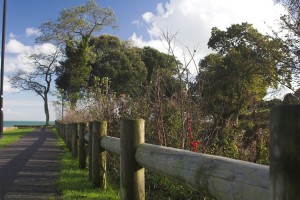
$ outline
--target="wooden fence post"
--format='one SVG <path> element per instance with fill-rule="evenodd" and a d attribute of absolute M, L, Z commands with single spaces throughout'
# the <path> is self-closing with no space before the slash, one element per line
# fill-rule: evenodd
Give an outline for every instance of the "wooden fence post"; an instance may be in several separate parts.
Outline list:
<path fill-rule="evenodd" d="M 102 121 L 101 123 L 100 121 L 100 139 L 98 144 L 100 149 L 100 161 L 99 159 L 100 165 L 100 186 L 102 190 L 106 190 L 107 186 L 106 177 L 106 168 L 107 158 L 107 154 L 105 149 L 101 148 L 100 142 L 101 142 L 102 137 L 107 136 L 107 123 L 106 121 Z"/>
<path fill-rule="evenodd" d="M 271 200 L 283 200 L 300 199 L 300 105 L 281 105 L 273 108 L 271 112 L 270 130 L 271 134 L 270 138 L 270 167 L 271 189 Z"/>
<path fill-rule="evenodd" d="M 87 126 L 86 123 L 79 123 L 78 126 L 79 139 L 78 150 L 79 167 L 79 169 L 85 169 L 86 167 L 86 157 L 87 159 L 86 151 L 84 135 L 85 135 Z"/>
<path fill-rule="evenodd" d="M 68 144 L 69 150 L 71 153 L 72 149 L 72 124 L 68 124 Z"/>
<path fill-rule="evenodd" d="M 138 165 L 135 159 L 135 155 L 136 149 L 138 145 L 144 143 L 144 120 L 140 119 L 135 120 L 123 119 L 121 122 L 121 132 L 120 141 L 121 151 L 120 174 L 121 200 L 145 200 L 145 187 L 144 172 L 144 168 Z"/>
<path fill-rule="evenodd" d="M 66 145 L 67 145 L 66 138 L 67 129 L 67 125 L 65 122 L 63 125 L 63 139 Z"/>
<path fill-rule="evenodd" d="M 71 143 L 72 145 L 72 127 L 70 123 L 68 125 L 68 146 L 71 153 L 72 148 L 71 150 L 72 146 Z"/>
<path fill-rule="evenodd" d="M 71 151 L 71 147 L 70 142 L 71 141 L 70 138 L 70 124 L 66 124 L 66 144 L 69 150 L 70 151 Z"/>
<path fill-rule="evenodd" d="M 99 187 L 104 190 L 106 189 L 106 152 L 105 150 L 100 148 L 100 138 L 107 135 L 107 123 L 105 122 L 95 122 L 97 121 L 93 122 L 92 141 L 92 175 L 92 183 L 94 187 Z"/>
<path fill-rule="evenodd" d="M 61 123 L 61 136 L 64 142 L 65 142 L 64 136 L 65 128 L 65 124 L 63 123 Z"/>
<path fill-rule="evenodd" d="M 100 153 L 99 140 L 100 142 L 99 132 L 100 126 L 99 122 L 94 121 L 93 123 L 92 130 L 92 168 L 92 184 L 94 188 L 99 187 L 100 185 L 99 181 L 100 171 L 100 165 L 99 161 Z"/>
<path fill-rule="evenodd" d="M 92 145 L 92 164 L 93 162 L 92 171 L 92 183 L 94 187 L 99 187 L 104 190 L 106 189 L 106 151 L 100 147 L 100 138 L 107 135 L 107 123 L 103 121 L 104 122 L 96 122 L 96 120 L 93 124 Z"/>
<path fill-rule="evenodd" d="M 66 145 L 67 145 L 66 137 L 67 129 L 67 125 L 65 122 L 63 125 L 63 139 Z"/>
<path fill-rule="evenodd" d="M 89 133 L 88 131 L 89 136 L 88 139 L 89 137 L 88 146 L 88 161 L 89 177 L 89 181 L 92 181 L 92 138 L 93 126 L 93 122 L 89 122 Z"/>
<path fill-rule="evenodd" d="M 76 123 L 72 123 L 71 126 L 71 147 L 72 157 L 76 158 L 78 155 L 78 130 L 77 128 L 78 124 Z"/>
<path fill-rule="evenodd" d="M 54 127 L 59 133 L 59 130 L 58 121 L 56 120 L 55 119 Z"/>
<path fill-rule="evenodd" d="M 63 124 L 60 122 L 58 123 L 59 127 L 59 132 L 61 137 L 63 138 Z"/>

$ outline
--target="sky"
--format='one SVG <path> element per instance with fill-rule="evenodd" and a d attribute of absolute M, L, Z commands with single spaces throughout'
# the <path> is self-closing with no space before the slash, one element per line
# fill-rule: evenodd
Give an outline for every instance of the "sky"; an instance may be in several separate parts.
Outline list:
<path fill-rule="evenodd" d="M 270 0 L 160 0 L 95 0 L 101 7 L 109 7 L 113 9 L 117 18 L 118 30 L 105 29 L 102 33 L 106 33 L 118 36 L 122 40 L 132 40 L 136 46 L 142 47 L 146 46 L 150 46 L 166 53 L 167 48 L 162 35 L 164 33 L 176 34 L 175 50 L 175 54 L 184 64 L 190 62 L 189 51 L 195 52 L 194 62 L 188 66 L 191 72 L 196 73 L 196 66 L 201 59 L 211 51 L 207 48 L 207 44 L 212 26 L 224 30 L 232 24 L 246 22 L 250 23 L 262 33 L 270 33 L 272 29 L 277 29 L 280 15 L 284 13 L 284 9 L 279 5 Z M 35 44 L 35 38 L 40 34 L 39 26 L 50 19 L 55 20 L 59 16 L 59 12 L 63 9 L 85 4 L 86 0 L 7 0 L 7 13 L 5 65 L 4 71 L 4 120 L 41 121 L 45 121 L 45 116 L 43 108 L 43 100 L 32 92 L 21 92 L 11 87 L 7 77 L 18 69 L 30 68 L 30 64 L 25 60 L 28 55 L 42 51 L 50 53 L 53 48 L 53 44 Z M 56 118 L 55 108 L 50 104 L 50 120 L 54 121 Z M 55 101 L 56 97 L 52 96 L 49 101 Z M 2 10 L 3 1 L 0 2 L 0 9 Z"/>

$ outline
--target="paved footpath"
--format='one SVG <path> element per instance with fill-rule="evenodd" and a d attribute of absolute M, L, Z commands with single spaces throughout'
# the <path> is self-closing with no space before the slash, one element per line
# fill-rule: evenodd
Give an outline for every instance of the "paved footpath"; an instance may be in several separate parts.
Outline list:
<path fill-rule="evenodd" d="M 56 145 L 56 137 L 52 131 L 45 129 L 38 129 L 26 135 L 19 141 L 0 150 L 0 200 L 54 200 L 59 199 L 59 193 L 57 190 L 56 184 L 59 173 L 59 166 L 58 155 L 62 152 Z"/>

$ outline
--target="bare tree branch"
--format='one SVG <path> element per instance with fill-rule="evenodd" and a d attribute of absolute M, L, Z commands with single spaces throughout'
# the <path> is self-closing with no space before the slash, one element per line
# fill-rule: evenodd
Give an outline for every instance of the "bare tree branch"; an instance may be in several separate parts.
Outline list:
<path fill-rule="evenodd" d="M 55 52 L 49 55 L 41 54 L 31 54 L 28 58 L 34 69 L 29 71 L 21 70 L 17 71 L 9 77 L 12 88 L 17 88 L 23 91 L 32 91 L 42 98 L 44 102 L 44 109 L 46 117 L 46 125 L 50 124 L 49 123 L 49 119 L 48 98 L 48 93 L 49 95 L 52 79 L 52 77 L 55 73 L 56 68 L 59 64 L 58 60 L 61 56 L 61 52 L 57 49 Z"/>

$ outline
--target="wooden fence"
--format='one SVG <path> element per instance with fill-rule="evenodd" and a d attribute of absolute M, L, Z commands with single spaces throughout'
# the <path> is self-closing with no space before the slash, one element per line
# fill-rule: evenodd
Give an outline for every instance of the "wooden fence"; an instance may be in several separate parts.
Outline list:
<path fill-rule="evenodd" d="M 99 187 L 105 190 L 106 186 L 106 151 L 120 155 L 120 176 L 121 200 L 140 200 L 145 199 L 145 191 L 144 168 L 179 182 L 195 190 L 204 191 L 219 200 L 241 199 L 246 200 L 283 200 L 300 199 L 300 106 L 277 106 L 271 110 L 270 128 L 271 132 L 270 155 L 270 167 L 253 163 L 216 156 L 192 152 L 185 150 L 165 147 L 144 143 L 144 120 L 140 119 L 134 120 L 125 119 L 121 121 L 120 138 L 107 136 L 107 122 L 91 122 L 88 126 L 84 123 L 76 124 L 63 124 L 56 122 L 57 129 L 72 153 L 74 157 L 78 156 L 80 169 L 86 168 L 87 154 L 88 158 L 89 178 L 94 187 Z M 88 142 L 88 148 L 86 153 L 85 143 Z M 89 133 L 84 135 L 85 131 Z"/>

